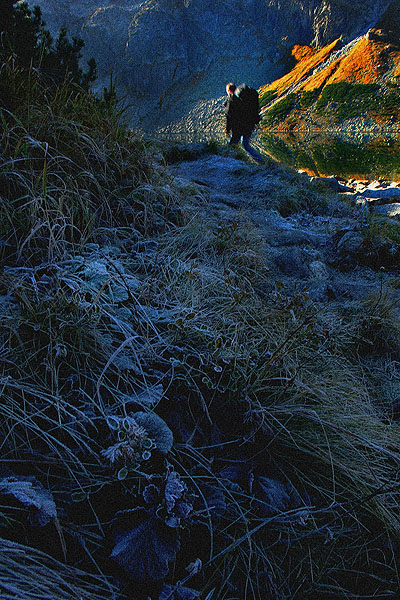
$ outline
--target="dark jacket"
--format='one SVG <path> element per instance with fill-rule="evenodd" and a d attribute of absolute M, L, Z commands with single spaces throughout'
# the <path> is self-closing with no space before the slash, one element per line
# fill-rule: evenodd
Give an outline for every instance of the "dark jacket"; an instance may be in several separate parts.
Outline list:
<path fill-rule="evenodd" d="M 254 116 L 249 113 L 244 103 L 235 95 L 228 98 L 225 103 L 226 127 L 226 132 L 231 133 L 233 137 L 247 135 L 251 133 L 255 125 Z"/>

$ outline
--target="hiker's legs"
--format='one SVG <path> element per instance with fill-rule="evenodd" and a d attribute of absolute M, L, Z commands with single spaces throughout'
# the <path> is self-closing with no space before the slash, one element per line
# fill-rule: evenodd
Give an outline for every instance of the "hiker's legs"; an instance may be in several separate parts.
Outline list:
<path fill-rule="evenodd" d="M 236 145 L 240 143 L 242 137 L 242 144 L 247 153 L 258 163 L 262 163 L 265 161 L 262 157 L 250 144 L 251 132 L 245 135 L 232 135 L 229 142 L 229 145 Z"/>
<path fill-rule="evenodd" d="M 241 137 L 240 135 L 233 135 L 233 133 L 229 141 L 229 145 L 235 145 L 239 144 Z"/>
<path fill-rule="evenodd" d="M 256 161 L 259 163 L 265 162 L 264 161 L 262 157 L 250 144 L 251 132 L 249 134 L 245 135 L 243 135 L 243 139 L 242 143 L 244 148 L 249 155 Z"/>

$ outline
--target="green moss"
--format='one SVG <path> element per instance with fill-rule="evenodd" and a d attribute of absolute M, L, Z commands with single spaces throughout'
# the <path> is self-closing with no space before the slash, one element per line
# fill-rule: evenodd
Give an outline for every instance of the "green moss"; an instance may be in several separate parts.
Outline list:
<path fill-rule="evenodd" d="M 338 121 L 367 115 L 373 118 L 379 116 L 385 119 L 400 117 L 400 85 L 393 83 L 383 86 L 374 83 L 368 84 L 360 84 L 343 81 L 341 82 L 327 85 L 323 90 L 317 89 L 290 94 L 279 101 L 270 109 L 266 113 L 262 123 L 266 126 L 271 126 L 286 118 L 289 113 L 295 108 L 307 111 L 314 109 L 317 114 L 328 116 L 334 121 Z M 268 92 L 269 96 L 262 97 L 262 106 L 266 105 L 274 98 L 274 92 Z"/>
<path fill-rule="evenodd" d="M 259 102 L 260 108 L 262 108 L 267 105 L 271 102 L 276 98 L 277 94 L 276 92 L 271 90 L 268 90 L 259 96 Z"/>
<path fill-rule="evenodd" d="M 396 113 L 400 106 L 400 94 L 395 91 L 391 91 L 384 95 L 380 95 L 374 99 L 371 109 L 375 111 L 384 116 L 389 117 Z"/>
<path fill-rule="evenodd" d="M 281 100 L 276 103 L 272 108 L 268 110 L 262 122 L 263 124 L 268 126 L 280 121 L 284 119 L 291 111 L 295 105 L 296 93 L 291 93 Z"/>
<path fill-rule="evenodd" d="M 379 178 L 394 179 L 396 174 L 400 173 L 400 141 L 396 138 L 390 139 L 380 138 L 357 144 L 346 141 L 337 136 L 322 136 L 306 140 L 295 137 L 280 137 L 272 135 L 263 135 L 262 140 L 263 146 L 267 152 L 277 160 L 297 169 L 305 169 L 324 174 L 333 173 L 346 177 L 354 176 L 356 174 L 370 178 Z"/>
<path fill-rule="evenodd" d="M 347 82 L 342 82 L 328 85 L 324 88 L 315 106 L 317 112 L 322 113 L 327 109 L 337 120 L 355 117 L 365 114 L 375 113 L 384 117 L 391 117 L 400 107 L 400 95 L 398 92 L 398 86 L 392 85 L 389 91 L 387 89 L 376 84 L 355 84 Z"/>
<path fill-rule="evenodd" d="M 320 95 L 320 90 L 318 89 L 314 89 L 316 90 L 304 91 L 303 91 L 301 95 L 299 100 L 300 104 L 301 109 L 307 109 L 311 107 Z"/>

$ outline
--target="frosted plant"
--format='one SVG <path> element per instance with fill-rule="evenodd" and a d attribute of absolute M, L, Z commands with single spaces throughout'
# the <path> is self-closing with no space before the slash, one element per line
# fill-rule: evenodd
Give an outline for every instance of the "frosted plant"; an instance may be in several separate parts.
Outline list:
<path fill-rule="evenodd" d="M 117 465 L 124 467 L 118 472 L 118 477 L 123 480 L 126 477 L 129 465 L 136 465 L 151 458 L 153 448 L 163 454 L 167 454 L 171 450 L 173 443 L 173 434 L 162 418 L 151 412 L 147 413 L 142 411 L 138 411 L 125 417 L 110 416 L 107 420 L 107 424 L 114 434 L 117 439 L 115 443 L 107 448 L 101 451 L 102 456 L 113 466 Z"/>
<path fill-rule="evenodd" d="M 150 438 L 147 430 L 136 422 L 133 417 L 116 417 L 112 416 L 107 421 L 110 429 L 114 431 L 118 441 L 116 443 L 101 451 L 101 454 L 108 460 L 111 465 L 126 465 L 138 463 L 151 457 L 151 451 L 155 446 L 154 440 Z"/>

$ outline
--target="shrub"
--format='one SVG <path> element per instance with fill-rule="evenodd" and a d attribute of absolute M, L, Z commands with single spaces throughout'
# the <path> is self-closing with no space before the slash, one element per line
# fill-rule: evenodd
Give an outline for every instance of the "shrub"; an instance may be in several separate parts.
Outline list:
<path fill-rule="evenodd" d="M 359 116 L 364 112 L 373 107 L 376 101 L 375 96 L 379 89 L 379 84 L 355 84 L 344 81 L 332 84 L 325 86 L 316 104 L 316 110 L 319 112 L 323 111 L 328 105 L 335 111 L 337 118 L 347 118 Z"/>
<path fill-rule="evenodd" d="M 2 23 L 0 43 L 0 57 L 4 64 L 11 60 L 14 67 L 19 67 L 24 74 L 24 78 L 28 80 L 30 72 L 39 73 L 41 78 L 50 86 L 59 85 L 67 78 L 72 82 L 87 88 L 96 79 L 96 64 L 93 58 L 88 62 L 88 70 L 84 73 L 79 65 L 79 61 L 84 43 L 81 39 L 74 37 L 71 42 L 68 38 L 66 29 L 62 27 L 57 38 L 54 42 L 42 19 L 41 10 L 37 5 L 31 12 L 26 2 L 15 2 L 8 0 L 3 0 L 1 5 L 2 13 Z M 1 73 L 0 80 L 0 105 L 14 111 L 15 106 L 13 102 L 15 91 L 8 74 Z"/>
<path fill-rule="evenodd" d="M 268 90 L 261 94 L 259 100 L 259 104 L 260 108 L 262 108 L 267 105 L 271 102 L 277 97 L 277 93 L 276 92 L 271 90 Z"/>
<path fill-rule="evenodd" d="M 300 107 L 304 110 L 305 110 L 311 107 L 320 95 L 320 90 L 318 89 L 314 89 L 316 90 L 304 91 L 302 92 L 299 99 Z"/>

